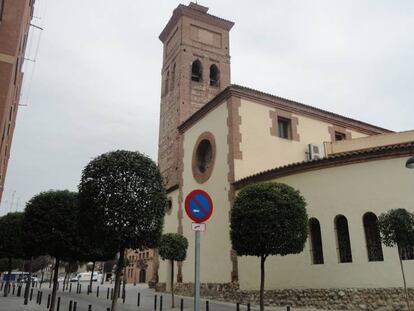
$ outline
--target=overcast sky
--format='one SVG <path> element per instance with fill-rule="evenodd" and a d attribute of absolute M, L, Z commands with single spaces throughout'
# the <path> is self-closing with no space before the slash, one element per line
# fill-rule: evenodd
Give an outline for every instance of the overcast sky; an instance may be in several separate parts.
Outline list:
<path fill-rule="evenodd" d="M 51 189 L 65 189 L 76 190 L 82 169 L 91 158 L 105 152 L 117 149 L 140 150 L 156 160 L 158 135 L 162 46 L 158 36 L 179 2 L 174 0 L 145 1 L 139 0 L 58 0 L 37 0 L 36 16 L 43 17 L 32 22 L 44 26 L 35 65 L 26 61 L 26 82 L 22 97 L 18 115 L 0 214 L 13 210 L 23 210 L 26 201 L 38 192 Z M 414 1 L 359 1 L 232 0 L 205 0 L 198 3 L 210 7 L 210 13 L 236 22 L 231 34 L 232 82 L 298 101 L 397 131 L 414 129 L 414 35 Z M 34 57 L 38 33 L 34 33 L 29 55 Z"/>

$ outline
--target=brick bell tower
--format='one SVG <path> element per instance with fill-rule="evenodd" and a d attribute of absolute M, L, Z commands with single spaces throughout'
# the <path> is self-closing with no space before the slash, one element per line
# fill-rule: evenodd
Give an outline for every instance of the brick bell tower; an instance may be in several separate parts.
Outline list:
<path fill-rule="evenodd" d="M 180 135 L 177 129 L 179 125 L 230 84 L 229 32 L 234 23 L 209 14 L 207 7 L 191 2 L 188 6 L 180 4 L 174 11 L 172 16 L 159 37 L 163 44 L 162 88 L 161 95 L 158 162 L 162 174 L 165 180 L 167 189 L 179 185 L 180 163 L 182 155 L 180 149 Z"/>

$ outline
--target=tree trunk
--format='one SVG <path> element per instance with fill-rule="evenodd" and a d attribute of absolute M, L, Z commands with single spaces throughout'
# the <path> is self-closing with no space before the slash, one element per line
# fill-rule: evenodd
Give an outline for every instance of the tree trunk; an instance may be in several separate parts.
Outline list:
<path fill-rule="evenodd" d="M 67 285 L 68 281 L 68 278 L 69 272 L 66 272 L 65 275 L 63 283 L 63 289 L 65 285 L 65 282 Z"/>
<path fill-rule="evenodd" d="M 92 289 L 93 275 L 95 268 L 96 261 L 93 261 L 92 271 L 91 274 L 90 281 L 89 292 L 92 293 Z"/>
<path fill-rule="evenodd" d="M 33 257 L 31 257 L 29 267 L 29 275 L 28 279 L 26 283 L 24 295 L 24 305 L 27 305 L 28 303 L 29 294 L 31 281 L 32 275 L 32 263 Z"/>
<path fill-rule="evenodd" d="M 53 275 L 53 270 L 51 271 L 50 272 L 49 287 L 50 288 L 52 283 Z"/>
<path fill-rule="evenodd" d="M 42 267 L 41 274 L 40 289 L 42 286 L 44 275 L 44 271 Z"/>
<path fill-rule="evenodd" d="M 406 285 L 405 273 L 404 272 L 402 258 L 402 248 L 399 247 L 399 258 L 400 264 L 403 280 L 404 289 L 406 298 L 406 300 L 408 311 L 410 311 L 409 297 L 408 292 Z"/>
<path fill-rule="evenodd" d="M 260 258 L 261 273 L 260 288 L 260 296 L 259 301 L 260 299 L 260 311 L 264 311 L 264 293 L 265 275 L 265 264 L 266 256 L 262 255 Z"/>
<path fill-rule="evenodd" d="M 13 258 L 9 257 L 8 264 L 8 275 L 4 290 L 4 297 L 7 297 L 8 295 L 8 289 L 10 282 L 11 278 L 12 266 L 12 259 Z"/>
<path fill-rule="evenodd" d="M 50 311 L 54 311 L 55 305 L 56 296 L 57 288 L 57 282 L 58 276 L 59 262 L 60 260 L 57 256 L 55 259 L 55 265 L 53 275 L 53 286 L 51 300 Z"/>
<path fill-rule="evenodd" d="M 117 309 L 117 303 L 118 295 L 120 288 L 120 278 L 124 263 L 124 258 L 125 248 L 123 247 L 120 249 L 120 253 L 116 270 L 115 277 L 115 281 L 114 290 L 111 307 L 111 311 L 116 311 Z"/>
<path fill-rule="evenodd" d="M 174 302 L 174 260 L 171 260 L 171 289 L 172 299 L 171 308 L 174 308 L 175 307 Z"/>
<path fill-rule="evenodd" d="M 122 291 L 122 297 L 124 296 L 125 292 L 125 288 L 127 281 L 127 274 L 126 267 L 124 267 L 123 274 L 123 281 L 122 286 L 123 284 Z"/>

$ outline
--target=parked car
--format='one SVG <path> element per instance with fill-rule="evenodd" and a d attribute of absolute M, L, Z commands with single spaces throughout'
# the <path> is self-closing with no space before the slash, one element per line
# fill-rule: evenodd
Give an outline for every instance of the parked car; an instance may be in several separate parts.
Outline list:
<path fill-rule="evenodd" d="M 90 281 L 91 276 L 91 272 L 82 272 L 84 273 L 79 273 L 74 277 L 70 279 L 70 282 L 86 282 Z M 95 282 L 97 282 L 99 277 L 99 281 L 101 279 L 102 275 L 103 274 L 98 274 L 98 272 L 94 272 L 93 275 L 92 281 Z"/>

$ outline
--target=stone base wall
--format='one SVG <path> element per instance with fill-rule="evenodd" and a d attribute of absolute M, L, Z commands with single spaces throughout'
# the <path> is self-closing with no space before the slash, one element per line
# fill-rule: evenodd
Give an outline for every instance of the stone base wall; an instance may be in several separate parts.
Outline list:
<path fill-rule="evenodd" d="M 404 291 L 402 288 L 349 288 L 347 289 L 292 289 L 266 290 L 264 294 L 265 301 L 265 305 L 270 306 L 285 306 L 289 305 L 293 307 L 325 309 L 346 310 L 407 310 Z M 240 290 L 237 283 L 210 284 L 201 284 L 201 297 L 208 299 L 245 304 L 249 303 L 254 304 L 259 304 L 259 292 Z M 184 296 L 193 296 L 194 288 L 192 283 L 179 283 L 175 285 L 175 293 Z M 166 283 L 157 283 L 156 290 L 162 292 L 166 291 Z M 414 288 L 409 288 L 410 305 L 414 305 Z"/>

